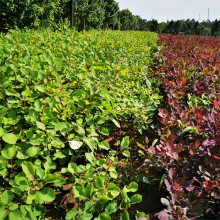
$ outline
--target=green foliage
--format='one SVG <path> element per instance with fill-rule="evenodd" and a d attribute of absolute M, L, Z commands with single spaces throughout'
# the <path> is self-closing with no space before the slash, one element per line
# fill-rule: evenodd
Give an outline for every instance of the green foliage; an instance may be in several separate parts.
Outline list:
<path fill-rule="evenodd" d="M 83 219 L 85 215 L 88 216 L 94 217 L 96 212 L 101 213 L 96 219 L 111 219 L 111 217 L 117 216 L 120 211 L 123 217 L 125 210 L 129 210 L 132 204 L 138 203 L 142 201 L 141 195 L 135 194 L 130 197 L 126 192 L 133 193 L 138 189 L 137 184 L 133 182 L 133 183 L 128 186 L 120 182 L 115 178 L 111 176 L 112 169 L 120 176 L 117 170 L 118 168 L 119 161 L 118 157 L 110 155 L 102 158 L 98 159 L 91 153 L 85 155 L 85 156 L 89 162 L 89 163 L 84 166 L 77 168 L 76 164 L 69 165 L 69 167 L 75 166 L 75 170 L 70 170 L 72 175 L 74 175 L 74 179 L 75 183 L 73 186 L 73 193 L 76 200 L 77 204 L 80 204 L 77 210 L 70 210 L 67 214 L 67 219 L 73 219 L 73 214 L 75 219 Z M 135 189 L 131 187 L 135 187 Z"/>
<path fill-rule="evenodd" d="M 122 128 L 128 125 L 132 128 L 140 132 L 153 126 L 152 119 L 161 99 L 157 85 L 153 80 L 146 78 L 147 68 L 154 60 L 152 47 L 156 46 L 157 36 L 151 33 L 131 32 L 96 31 L 81 33 L 70 30 L 61 32 L 41 31 L 29 31 L 12 31 L 5 35 L 0 35 L 0 148 L 1 152 L 0 161 L 0 219 L 12 219 L 16 217 L 22 219 L 37 219 L 46 217 L 46 207 L 48 203 L 52 204 L 63 187 L 71 184 L 72 190 L 72 197 L 77 205 L 67 213 L 66 219 L 109 219 L 113 216 L 119 216 L 123 219 L 129 219 L 129 212 L 131 205 L 141 201 L 141 196 L 134 194 L 138 188 L 137 184 L 133 182 L 129 184 L 129 179 L 125 180 L 120 170 L 120 160 L 128 163 L 130 159 L 130 137 L 122 138 L 118 151 L 111 150 L 112 145 L 102 140 L 106 137 L 111 136 L 112 130 Z"/>
<path fill-rule="evenodd" d="M 42 0 L 38 1 L 34 0 L 25 0 L 21 1 L 17 0 L 10 0 L 8 1 L 0 0 L 0 9 L 1 7 L 0 16 L 1 20 L 0 24 L 1 26 L 1 30 L 5 30 L 14 28 L 18 27 L 19 28 L 26 28 L 24 27 L 34 28 L 54 26 L 57 20 L 61 20 L 60 16 L 61 16 L 63 10 L 62 8 L 65 4 L 66 0 L 54 0 L 46 1 Z"/>
<path fill-rule="evenodd" d="M 138 18 L 131 13 L 128 9 L 126 9 L 121 11 L 120 11 L 119 15 L 121 30 L 129 30 L 133 29 L 135 30 L 139 30 L 138 22 L 139 22 Z"/>
<path fill-rule="evenodd" d="M 117 1 L 113 0 L 52 0 L 48 1 L 42 0 L 6 0 L 0 0 L 0 32 L 6 32 L 11 29 L 18 28 L 33 28 L 35 29 L 48 27 L 58 29 L 65 29 L 71 26 L 70 24 L 80 31 L 82 30 L 97 29 L 128 30 L 145 30 L 162 33 L 181 34 L 209 35 L 216 36 L 220 36 L 220 21 L 216 20 L 212 22 L 210 20 L 199 22 L 194 19 L 171 21 L 158 23 L 158 21 L 154 19 L 148 21 L 140 17 L 133 14 L 128 9 L 124 10 L 119 10 L 119 5 Z"/>
<path fill-rule="evenodd" d="M 58 0 L 46 1 L 42 0 L 38 1 L 34 0 L 26 0 L 22 1 L 16 0 L 10 0 L 8 1 L 0 0 L 0 30 L 5 31 L 16 28 L 26 28 L 24 27 L 33 28 L 51 27 L 56 28 L 65 24 L 69 26 L 70 22 L 79 30 L 92 29 L 118 29 L 122 28 L 124 30 L 139 30 L 139 22 L 144 21 L 136 16 L 135 16 L 129 11 L 127 10 L 129 16 L 119 11 L 119 7 L 117 2 L 113 0 L 109 1 L 103 0 L 82 0 Z M 67 19 L 69 21 L 66 24 Z"/>
<path fill-rule="evenodd" d="M 165 33 L 187 35 L 202 35 L 210 36 L 208 35 L 218 36 L 219 34 L 219 29 L 218 27 L 219 21 L 217 20 L 213 22 L 212 22 L 209 20 L 204 21 L 200 22 L 195 20 L 196 19 L 187 19 L 185 20 L 175 20 L 177 21 L 172 20 L 170 21 L 164 22 L 157 24 L 157 32 L 161 33 Z M 148 30 L 153 31 L 153 29 L 148 27 L 150 27 L 152 25 L 153 19 L 152 21 L 148 21 L 145 25 L 149 28 L 146 28 Z"/>

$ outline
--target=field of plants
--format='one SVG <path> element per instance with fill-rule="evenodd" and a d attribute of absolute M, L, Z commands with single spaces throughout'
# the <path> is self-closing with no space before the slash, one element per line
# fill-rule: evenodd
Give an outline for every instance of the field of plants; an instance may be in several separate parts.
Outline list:
<path fill-rule="evenodd" d="M 137 131 L 141 132 L 153 126 L 153 120 L 154 112 L 160 103 L 161 96 L 159 95 L 155 80 L 148 80 L 146 76 L 147 66 L 154 62 L 154 53 L 156 49 L 157 35 L 152 33 L 130 32 L 100 32 L 96 31 L 81 33 L 74 31 L 57 32 L 45 31 L 13 31 L 0 37 L 0 145 L 1 149 L 0 164 L 0 219 L 79 219 L 83 220 L 94 219 L 107 219 L 116 218 L 129 219 L 129 212 L 131 205 L 140 202 L 142 196 L 134 193 L 139 189 L 137 183 L 131 179 L 129 175 L 125 175 L 131 162 L 130 139 L 123 130 L 127 130 L 133 134 Z M 114 140 L 114 135 L 119 137 Z"/>
<path fill-rule="evenodd" d="M 119 220 L 149 219 L 174 220 L 220 218 L 220 201 L 220 42 L 220 38 L 165 35 L 158 36 L 154 33 L 145 32 L 93 31 L 79 33 L 73 30 L 57 31 L 53 32 L 49 30 L 41 31 L 11 31 L 7 34 L 0 35 L 0 198 L 0 220 L 33 220 L 37 219 L 54 220 Z"/>

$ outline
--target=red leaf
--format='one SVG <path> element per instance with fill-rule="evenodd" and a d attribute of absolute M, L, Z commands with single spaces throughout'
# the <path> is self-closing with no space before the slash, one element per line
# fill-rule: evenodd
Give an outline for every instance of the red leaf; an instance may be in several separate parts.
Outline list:
<path fill-rule="evenodd" d="M 204 183 L 205 187 L 208 187 L 209 185 L 209 181 L 207 179 Z"/>
<path fill-rule="evenodd" d="M 197 140 L 194 145 L 195 145 L 195 146 L 197 149 L 200 145 L 200 141 Z"/>
<path fill-rule="evenodd" d="M 161 211 L 160 213 L 159 211 L 158 218 L 161 220 L 169 220 L 169 214 L 166 212 L 165 211 Z"/>
<path fill-rule="evenodd" d="M 190 185 L 186 187 L 186 190 L 190 192 L 193 191 L 195 187 L 191 185 Z"/>
<path fill-rule="evenodd" d="M 150 146 L 152 147 L 148 148 L 148 152 L 153 155 L 156 153 L 155 148 L 156 147 Z"/>
<path fill-rule="evenodd" d="M 217 108 L 220 106 L 218 102 L 219 101 L 214 100 L 213 103 L 216 109 Z"/>
<path fill-rule="evenodd" d="M 176 144 L 176 149 L 177 153 L 181 153 L 184 149 L 183 145 L 179 144 L 177 146 Z"/>
<path fill-rule="evenodd" d="M 187 78 L 183 77 L 182 78 L 182 84 L 185 85 L 187 81 Z"/>
<path fill-rule="evenodd" d="M 189 149 L 189 151 L 191 155 L 195 155 L 195 149 L 194 148 L 190 146 Z"/>
<path fill-rule="evenodd" d="M 174 134 L 170 134 L 169 136 L 169 140 L 172 141 L 176 140 L 175 139 L 175 135 Z"/>
<path fill-rule="evenodd" d="M 174 182 L 173 187 L 174 185 L 174 189 L 179 190 L 181 189 L 181 185 L 176 182 Z"/>
<path fill-rule="evenodd" d="M 167 179 L 165 179 L 164 183 L 165 183 L 167 191 L 170 192 L 171 192 L 171 185 Z"/>
<path fill-rule="evenodd" d="M 220 160 L 220 157 L 216 155 L 213 155 L 213 158 L 219 160 Z"/>
<path fill-rule="evenodd" d="M 167 141 L 165 145 L 166 146 L 166 150 L 169 152 L 172 152 L 173 150 L 173 143 L 171 141 Z"/>
<path fill-rule="evenodd" d="M 170 168 L 168 172 L 169 177 L 172 181 L 173 180 L 175 172 L 173 168 Z"/>
<path fill-rule="evenodd" d="M 170 86 L 171 85 L 175 82 L 173 81 L 170 81 L 168 82 Z"/>
<path fill-rule="evenodd" d="M 199 111 L 197 114 L 198 119 L 200 120 L 204 117 L 203 116 Z"/>

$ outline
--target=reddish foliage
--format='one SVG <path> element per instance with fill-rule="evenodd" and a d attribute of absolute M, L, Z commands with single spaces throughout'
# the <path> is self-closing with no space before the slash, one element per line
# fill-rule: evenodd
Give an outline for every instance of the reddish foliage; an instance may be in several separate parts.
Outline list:
<path fill-rule="evenodd" d="M 167 212 L 171 214 L 175 219 L 184 219 L 186 214 L 189 217 L 201 216 L 205 211 L 214 216 L 219 216 L 220 192 L 220 91 L 220 38 L 187 36 L 161 35 L 159 41 L 164 47 L 160 54 L 164 59 L 164 65 L 155 67 L 155 72 L 151 73 L 160 80 L 162 90 L 165 95 L 166 104 L 159 110 L 158 119 L 159 122 L 158 129 L 160 137 L 160 143 L 154 147 L 149 148 L 153 160 L 158 164 L 167 170 L 168 174 L 165 180 L 166 187 L 170 194 L 171 206 Z M 189 95 L 194 97 L 195 99 L 202 100 L 200 105 L 189 106 Z M 204 97 L 209 100 L 208 104 L 203 101 Z"/>

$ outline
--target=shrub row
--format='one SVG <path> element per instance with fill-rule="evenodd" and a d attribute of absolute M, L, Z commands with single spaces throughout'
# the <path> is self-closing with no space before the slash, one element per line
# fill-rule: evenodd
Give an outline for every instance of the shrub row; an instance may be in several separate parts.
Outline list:
<path fill-rule="evenodd" d="M 141 201 L 141 195 L 134 194 L 137 190 L 137 184 L 123 177 L 123 162 L 128 163 L 130 159 L 129 145 L 130 141 L 128 137 L 123 138 L 117 149 L 103 141 L 104 137 L 109 137 L 112 129 L 128 126 L 139 132 L 153 126 L 152 119 L 161 98 L 158 92 L 156 80 L 146 78 L 147 66 L 154 62 L 154 52 L 157 48 L 156 44 L 157 38 L 156 34 L 151 33 L 131 32 L 96 31 L 80 33 L 72 30 L 52 32 L 48 30 L 42 31 L 12 31 L 5 35 L 0 35 L 0 151 L 0 219 L 45 219 L 49 218 L 84 219 L 129 219 L 129 212 L 131 205 Z M 51 205 L 55 216 L 51 215 Z"/>
<path fill-rule="evenodd" d="M 220 157 L 220 77 L 219 68 L 220 70 L 220 38 L 203 37 L 183 36 L 161 35 L 159 41 L 165 48 L 157 56 L 162 56 L 165 64 L 156 66 L 155 70 L 152 74 L 157 77 L 161 85 L 161 90 L 164 95 L 164 100 L 158 112 L 158 126 L 159 142 L 148 149 L 152 157 L 154 164 L 166 171 L 165 186 L 170 195 L 168 200 L 163 200 L 167 207 L 166 211 L 159 213 L 160 219 L 182 219 L 205 216 L 206 218 L 211 217 L 219 217 L 220 203 L 220 177 L 219 173 Z"/>

